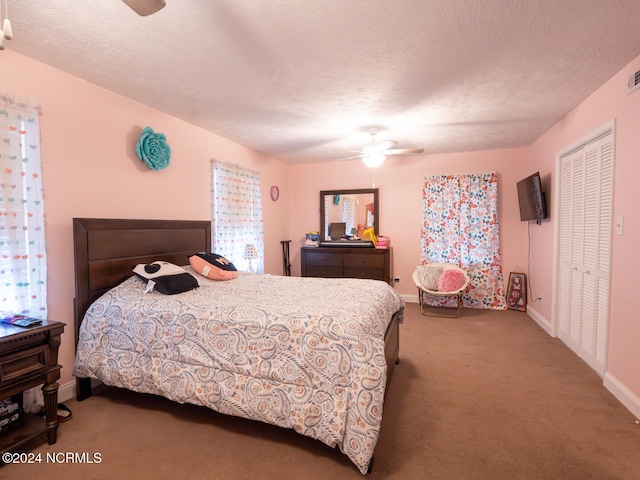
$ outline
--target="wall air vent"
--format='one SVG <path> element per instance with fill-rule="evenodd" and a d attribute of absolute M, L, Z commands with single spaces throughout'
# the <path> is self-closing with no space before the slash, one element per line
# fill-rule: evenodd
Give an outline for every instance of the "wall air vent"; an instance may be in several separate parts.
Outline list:
<path fill-rule="evenodd" d="M 640 70 L 636 71 L 630 75 L 628 82 L 628 94 L 629 94 L 640 88 Z"/>

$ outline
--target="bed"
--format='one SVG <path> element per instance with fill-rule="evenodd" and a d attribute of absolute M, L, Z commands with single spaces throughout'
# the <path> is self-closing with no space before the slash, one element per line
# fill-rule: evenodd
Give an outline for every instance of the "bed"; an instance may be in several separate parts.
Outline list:
<path fill-rule="evenodd" d="M 203 405 L 218 412 L 274 424 L 321 441 L 332 447 L 339 448 L 364 475 L 371 470 L 382 418 L 384 396 L 399 356 L 399 328 L 405 303 L 387 283 L 374 280 L 310 278 L 240 273 L 235 280 L 212 281 L 188 269 L 188 255 L 211 250 L 211 225 L 209 221 L 109 219 L 74 218 L 73 222 L 75 274 L 75 304 L 76 358 L 74 368 L 79 402 L 90 397 L 92 378 L 108 385 L 164 396 L 176 402 Z M 155 291 L 144 294 L 146 283 L 132 274 L 132 266 L 161 260 L 183 266 L 198 279 L 199 288 L 176 295 L 164 295 Z"/>

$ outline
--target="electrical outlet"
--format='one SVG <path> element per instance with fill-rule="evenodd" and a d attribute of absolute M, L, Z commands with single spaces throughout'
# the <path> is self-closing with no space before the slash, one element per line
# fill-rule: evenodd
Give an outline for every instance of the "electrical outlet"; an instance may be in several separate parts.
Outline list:
<path fill-rule="evenodd" d="M 397 284 L 401 283 L 400 277 L 394 277 L 394 279 L 393 279 L 395 284 Z"/>

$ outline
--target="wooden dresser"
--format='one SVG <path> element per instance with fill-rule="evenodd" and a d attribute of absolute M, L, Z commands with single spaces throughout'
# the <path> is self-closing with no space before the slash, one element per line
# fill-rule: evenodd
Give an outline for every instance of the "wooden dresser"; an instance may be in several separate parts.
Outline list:
<path fill-rule="evenodd" d="M 25 390 L 43 384 L 42 388 L 46 412 L 46 419 L 21 412 L 20 419 L 0 434 L 0 453 L 11 452 L 38 435 L 47 433 L 49 445 L 56 443 L 58 423 L 57 410 L 58 382 L 61 367 L 58 363 L 58 352 L 65 323 L 44 320 L 41 326 L 26 328 L 0 323 L 0 399 L 11 398 L 22 406 L 22 394 Z"/>
<path fill-rule="evenodd" d="M 391 264 L 391 258 L 392 252 L 391 248 L 385 249 L 354 247 L 302 247 L 301 252 L 301 275 L 309 277 L 341 278 L 345 277 L 382 280 L 392 285 Z"/>

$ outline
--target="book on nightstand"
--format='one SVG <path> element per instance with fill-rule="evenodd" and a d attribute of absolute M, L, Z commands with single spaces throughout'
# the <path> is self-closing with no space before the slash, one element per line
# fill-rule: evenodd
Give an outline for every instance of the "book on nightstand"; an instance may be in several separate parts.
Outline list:
<path fill-rule="evenodd" d="M 42 324 L 42 320 L 35 318 L 19 314 L 15 314 L 0 312 L 0 322 L 22 327 L 32 327 L 37 326 Z"/>

